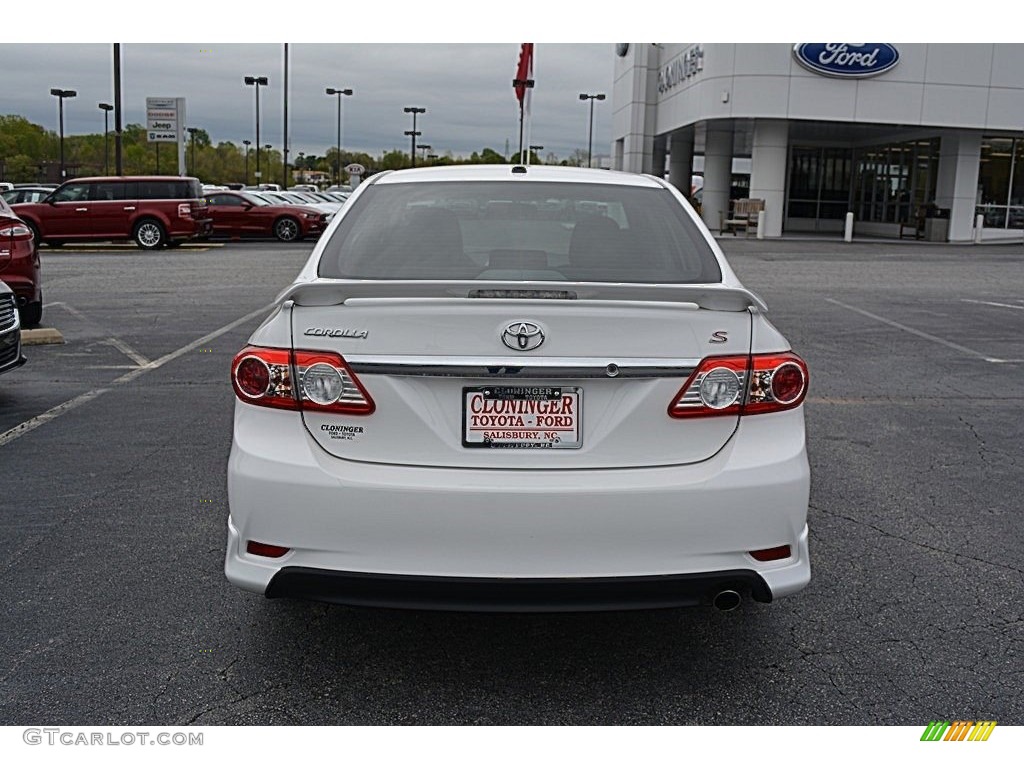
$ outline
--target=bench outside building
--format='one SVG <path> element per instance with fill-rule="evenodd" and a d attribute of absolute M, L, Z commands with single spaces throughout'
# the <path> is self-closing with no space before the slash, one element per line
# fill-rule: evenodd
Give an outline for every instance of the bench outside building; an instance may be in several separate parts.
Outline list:
<path fill-rule="evenodd" d="M 765 200 L 756 198 L 740 198 L 732 202 L 728 216 L 721 214 L 719 232 L 722 236 L 727 230 L 735 236 L 741 228 L 746 238 L 752 230 L 756 235 L 759 212 L 765 211 Z"/>

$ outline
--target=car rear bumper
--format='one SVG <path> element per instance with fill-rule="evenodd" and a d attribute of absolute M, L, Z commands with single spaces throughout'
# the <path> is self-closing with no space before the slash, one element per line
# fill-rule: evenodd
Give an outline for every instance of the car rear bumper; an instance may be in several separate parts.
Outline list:
<path fill-rule="evenodd" d="M 410 467 L 349 461 L 330 456 L 316 444 L 295 412 L 275 411 L 238 403 L 228 475 L 230 514 L 225 572 L 234 585 L 271 596 L 301 596 L 359 604 L 475 607 L 550 604 L 560 611 L 575 603 L 601 608 L 600 589 L 612 589 L 608 607 L 624 607 L 630 593 L 638 607 L 691 604 L 706 600 L 717 584 L 731 581 L 736 573 L 751 574 L 738 584 L 758 599 L 771 599 L 801 590 L 810 579 L 806 520 L 809 482 L 802 409 L 741 419 L 737 433 L 717 455 L 699 464 L 612 470 L 494 470 Z M 283 558 L 269 558 L 246 553 L 246 541 L 289 547 Z M 759 563 L 749 552 L 790 544 L 789 558 Z M 667 596 L 652 584 L 669 584 L 676 594 Z"/>
<path fill-rule="evenodd" d="M 691 574 L 584 579 L 462 578 L 355 573 L 291 566 L 279 570 L 271 580 L 265 593 L 268 598 L 302 598 L 344 605 L 457 611 L 530 612 L 594 611 L 668 608 L 709 604 L 721 591 L 732 590 L 761 602 L 771 602 L 772 594 L 764 579 L 752 570 L 741 570 Z"/>
<path fill-rule="evenodd" d="M 32 268 L 16 271 L 10 266 L 0 277 L 14 293 L 19 306 L 23 306 L 27 303 L 35 303 L 42 300 L 41 281 L 38 268 Z"/>

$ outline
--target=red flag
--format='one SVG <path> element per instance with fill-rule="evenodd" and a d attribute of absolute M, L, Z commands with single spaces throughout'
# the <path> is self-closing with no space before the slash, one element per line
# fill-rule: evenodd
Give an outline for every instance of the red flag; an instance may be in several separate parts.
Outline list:
<path fill-rule="evenodd" d="M 533 72 L 533 43 L 522 43 L 521 48 L 515 81 L 522 82 L 531 79 Z M 522 104 L 527 90 L 525 85 L 520 84 L 514 86 L 518 101 Z"/>

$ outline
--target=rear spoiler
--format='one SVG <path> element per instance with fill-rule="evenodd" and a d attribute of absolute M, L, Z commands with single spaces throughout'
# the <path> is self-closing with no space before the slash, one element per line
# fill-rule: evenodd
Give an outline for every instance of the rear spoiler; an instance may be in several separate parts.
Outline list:
<path fill-rule="evenodd" d="M 279 304 L 290 300 L 299 306 L 327 306 L 343 304 L 349 299 L 470 299 L 474 298 L 545 299 L 663 302 L 693 304 L 708 310 L 745 311 L 751 307 L 766 312 L 767 306 L 761 298 L 743 287 L 720 284 L 679 284 L 601 283 L 541 281 L 490 281 L 474 280 L 454 281 L 348 280 L 320 279 L 314 282 L 296 282 L 276 297 Z"/>

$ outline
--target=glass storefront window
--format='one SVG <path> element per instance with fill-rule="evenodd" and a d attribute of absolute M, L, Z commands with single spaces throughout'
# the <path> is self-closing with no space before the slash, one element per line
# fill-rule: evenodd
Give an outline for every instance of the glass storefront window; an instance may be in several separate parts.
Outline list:
<path fill-rule="evenodd" d="M 894 223 L 910 221 L 920 207 L 934 201 L 936 184 L 939 149 L 939 139 L 924 139 L 859 150 L 857 155 L 854 209 L 860 221 Z"/>
<path fill-rule="evenodd" d="M 1024 229 L 1024 140 L 1005 137 L 993 137 L 987 136 L 982 138 L 976 213 L 984 216 L 984 226 L 992 228 Z"/>
<path fill-rule="evenodd" d="M 787 217 L 806 219 L 842 219 L 849 209 L 852 161 L 852 151 L 846 148 L 794 146 L 791 152 L 787 207 Z"/>

